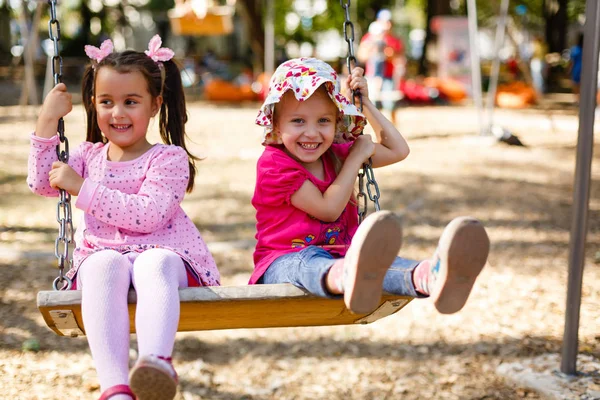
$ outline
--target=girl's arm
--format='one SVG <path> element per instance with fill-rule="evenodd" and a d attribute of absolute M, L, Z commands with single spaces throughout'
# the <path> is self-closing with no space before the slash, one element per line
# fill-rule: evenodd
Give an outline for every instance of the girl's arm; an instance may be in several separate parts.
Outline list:
<path fill-rule="evenodd" d="M 37 137 L 46 138 L 51 138 L 57 134 L 58 123 L 59 119 L 67 115 L 72 109 L 72 97 L 64 83 L 58 83 L 47 95 L 42 106 L 40 113 L 37 120 L 35 133 Z"/>
<path fill-rule="evenodd" d="M 144 181 L 136 194 L 128 194 L 116 189 L 112 189 L 89 179 L 85 179 L 76 202 L 76 207 L 93 216 L 104 223 L 139 233 L 150 233 L 168 224 L 173 216 L 179 209 L 184 196 L 189 178 L 189 167 L 188 156 L 183 148 L 176 146 L 170 146 L 152 159 L 150 167 L 146 171 Z"/>
<path fill-rule="evenodd" d="M 76 195 L 79 190 L 79 187 L 75 193 L 71 185 L 52 184 L 52 175 L 57 171 L 56 167 L 60 165 L 64 171 L 71 172 L 71 176 L 82 181 L 84 180 L 80 177 L 84 175 L 84 153 L 92 147 L 91 143 L 85 142 L 72 151 L 71 149 L 68 165 L 58 162 L 58 157 L 56 153 L 56 147 L 59 143 L 59 139 L 56 134 L 49 138 L 45 138 L 39 137 L 36 133 L 31 135 L 31 141 L 28 162 L 28 170 L 27 183 L 32 192 L 36 194 L 48 197 L 57 197 L 59 194 L 58 187 L 65 189 L 72 195 Z"/>
<path fill-rule="evenodd" d="M 410 152 L 409 147 L 405 139 L 392 123 L 378 110 L 368 96 L 368 88 L 363 69 L 359 67 L 355 67 L 348 79 L 348 87 L 352 89 L 357 90 L 361 93 L 363 105 L 363 112 L 369 123 L 372 127 L 376 135 L 378 143 L 375 144 L 375 151 L 371 158 L 373 163 L 372 167 L 380 167 L 396 163 L 405 159 Z"/>
<path fill-rule="evenodd" d="M 292 195 L 290 199 L 293 206 L 325 222 L 333 222 L 337 220 L 347 205 L 353 192 L 357 174 L 362 165 L 373 153 L 375 145 L 369 136 L 359 136 L 351 147 L 349 155 L 344 162 L 338 176 L 323 194 L 311 181 L 306 180 L 298 190 Z"/>
<path fill-rule="evenodd" d="M 53 88 L 47 95 L 41 109 L 37 120 L 35 133 L 32 137 L 28 162 L 28 174 L 27 181 L 28 185 L 33 192 L 44 196 L 53 197 L 58 196 L 58 190 L 50 186 L 49 173 L 52 168 L 52 163 L 58 160 L 56 153 L 56 146 L 58 143 L 57 131 L 59 119 L 67 115 L 72 110 L 72 104 L 71 95 L 67 90 L 65 83 L 60 83 Z"/>

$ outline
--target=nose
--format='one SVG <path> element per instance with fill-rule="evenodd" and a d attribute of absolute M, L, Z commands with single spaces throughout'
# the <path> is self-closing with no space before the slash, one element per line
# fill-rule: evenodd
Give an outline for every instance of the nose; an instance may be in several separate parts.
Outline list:
<path fill-rule="evenodd" d="M 117 120 L 125 118 L 125 113 L 123 107 L 119 106 L 120 105 L 114 105 L 112 115 L 115 120 Z"/>
<path fill-rule="evenodd" d="M 305 132 L 305 136 L 308 138 L 314 138 L 318 137 L 319 133 L 319 128 L 317 124 L 308 124 L 306 127 Z"/>

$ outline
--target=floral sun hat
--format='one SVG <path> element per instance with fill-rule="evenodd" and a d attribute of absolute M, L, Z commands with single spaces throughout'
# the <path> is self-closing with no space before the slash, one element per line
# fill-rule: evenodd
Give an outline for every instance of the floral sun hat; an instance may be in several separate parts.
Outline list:
<path fill-rule="evenodd" d="M 299 58 L 286 61 L 277 68 L 270 81 L 268 96 L 262 106 L 256 119 L 256 124 L 265 127 L 262 145 L 283 143 L 273 128 L 273 119 L 274 105 L 280 101 L 285 92 L 291 89 L 298 101 L 303 101 L 309 98 L 319 86 L 324 85 L 329 96 L 340 112 L 337 123 L 337 132 L 333 142 L 342 143 L 352 141 L 362 132 L 366 123 L 365 118 L 353 104 L 344 96 L 340 92 L 340 85 L 337 74 L 329 64 L 314 58 Z"/>

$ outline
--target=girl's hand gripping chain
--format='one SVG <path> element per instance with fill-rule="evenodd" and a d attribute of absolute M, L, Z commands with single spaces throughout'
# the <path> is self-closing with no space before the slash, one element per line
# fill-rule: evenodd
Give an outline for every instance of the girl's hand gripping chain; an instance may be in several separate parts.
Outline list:
<path fill-rule="evenodd" d="M 70 194 L 76 196 L 78 195 L 82 185 L 83 185 L 84 179 L 68 165 L 59 161 L 55 161 L 52 165 L 52 169 L 49 173 L 49 178 L 50 186 L 56 189 L 64 189 Z"/>
<path fill-rule="evenodd" d="M 50 138 L 56 135 L 59 119 L 67 115 L 72 109 L 72 97 L 64 83 L 58 83 L 47 95 L 37 120 L 35 135 L 42 138 Z"/>
<path fill-rule="evenodd" d="M 371 157 L 373 167 L 380 167 L 392 164 L 401 161 L 407 157 L 410 151 L 407 142 L 392 122 L 385 117 L 375 106 L 368 96 L 368 86 L 367 81 L 364 76 L 364 70 L 359 67 L 354 67 L 347 79 L 347 85 L 350 90 L 354 90 L 361 95 L 364 115 L 371 126 L 377 139 Z"/>
<path fill-rule="evenodd" d="M 356 159 L 359 165 L 361 165 L 366 162 L 375 152 L 375 144 L 372 140 L 371 135 L 359 135 L 355 140 L 350 150 L 347 161 Z"/>
<path fill-rule="evenodd" d="M 369 97 L 368 90 L 368 85 L 366 79 L 364 76 L 364 69 L 359 67 L 355 67 L 347 78 L 347 86 L 349 90 L 348 98 L 352 99 L 353 91 L 355 91 L 362 96 L 363 101 Z M 357 95 L 355 101 L 359 101 L 358 97 Z"/>

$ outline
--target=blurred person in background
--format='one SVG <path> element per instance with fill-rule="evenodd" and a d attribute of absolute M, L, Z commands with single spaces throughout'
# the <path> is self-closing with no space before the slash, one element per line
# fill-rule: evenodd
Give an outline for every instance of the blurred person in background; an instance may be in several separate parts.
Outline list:
<path fill-rule="evenodd" d="M 380 88 L 380 93 L 376 93 L 377 98 L 375 103 L 378 109 L 383 110 L 389 113 L 391 122 L 396 124 L 395 111 L 400 100 L 399 91 L 400 80 L 404 75 L 406 62 L 404 45 L 401 39 L 392 33 L 392 12 L 388 9 L 381 9 L 377 14 L 376 20 L 371 23 L 369 30 L 362 38 L 358 47 L 357 60 L 365 65 L 365 75 L 372 83 L 375 89 Z M 379 80 L 381 84 L 377 85 Z"/>

